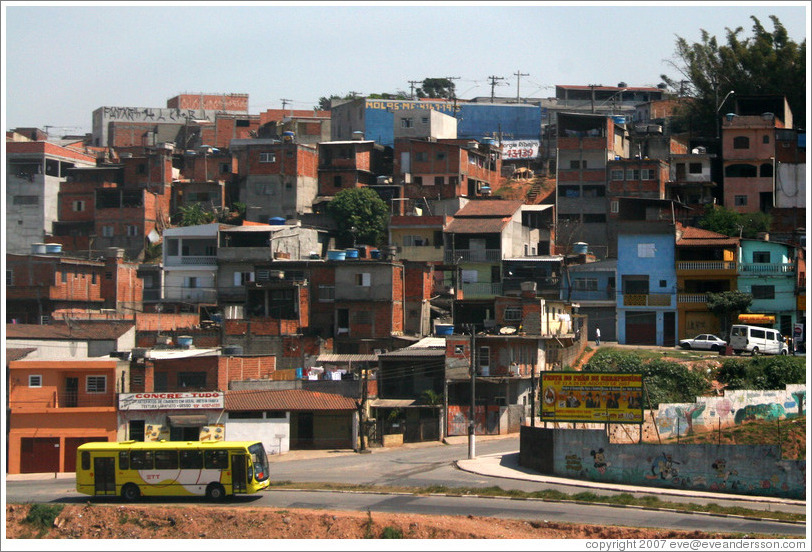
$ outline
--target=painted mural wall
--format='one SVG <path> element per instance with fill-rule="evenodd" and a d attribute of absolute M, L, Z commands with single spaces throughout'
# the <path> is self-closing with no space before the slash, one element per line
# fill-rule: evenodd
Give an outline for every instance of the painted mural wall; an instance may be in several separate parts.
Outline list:
<path fill-rule="evenodd" d="M 754 420 L 781 420 L 794 417 L 805 413 L 805 384 L 786 385 L 785 390 L 744 390 L 726 391 L 723 396 L 713 397 L 698 397 L 694 403 L 661 403 L 658 409 L 644 412 L 643 441 L 655 441 L 683 436 L 696 432 L 703 432 L 737 425 Z M 612 426 L 611 433 L 613 442 L 635 442 L 639 440 L 639 430 Z"/>
<path fill-rule="evenodd" d="M 803 499 L 806 493 L 805 460 L 781 460 L 779 447 L 770 445 L 654 444 L 617 444 L 609 442 L 604 430 L 552 430 L 553 452 L 553 473 L 557 476 L 595 481 L 645 486 L 666 487 L 728 493 Z"/>

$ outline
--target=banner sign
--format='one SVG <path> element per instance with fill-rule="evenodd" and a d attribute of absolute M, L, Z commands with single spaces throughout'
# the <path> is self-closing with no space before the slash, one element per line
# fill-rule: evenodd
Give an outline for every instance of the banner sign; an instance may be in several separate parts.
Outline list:
<path fill-rule="evenodd" d="M 211 392 L 162 392 L 140 393 L 123 393 L 119 395 L 119 410 L 149 410 L 192 409 L 224 409 L 224 392 L 213 391 Z"/>
<path fill-rule="evenodd" d="M 502 140 L 502 160 L 510 160 L 533 159 L 539 157 L 540 140 Z"/>
<path fill-rule="evenodd" d="M 579 372 L 542 372 L 541 377 L 541 420 L 557 422 L 599 422 L 641 424 L 643 420 L 642 393 L 642 374 Z"/>

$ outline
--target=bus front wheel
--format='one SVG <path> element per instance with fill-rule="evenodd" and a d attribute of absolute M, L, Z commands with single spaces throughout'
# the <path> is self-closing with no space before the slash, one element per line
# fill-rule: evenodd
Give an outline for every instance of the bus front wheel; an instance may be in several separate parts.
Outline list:
<path fill-rule="evenodd" d="M 226 494 L 223 486 L 214 482 L 207 487 L 206 494 L 209 499 L 216 500 L 220 500 L 224 498 Z"/>
<path fill-rule="evenodd" d="M 121 493 L 122 497 L 129 501 L 133 501 L 137 500 L 140 496 L 140 491 L 137 485 L 131 483 L 127 483 L 122 489 Z"/>

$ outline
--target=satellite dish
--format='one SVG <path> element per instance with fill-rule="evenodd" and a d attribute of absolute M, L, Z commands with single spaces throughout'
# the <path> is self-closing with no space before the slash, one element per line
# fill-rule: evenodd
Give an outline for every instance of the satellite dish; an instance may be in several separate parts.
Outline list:
<path fill-rule="evenodd" d="M 511 326 L 507 326 L 500 328 L 499 333 L 503 335 L 510 335 L 516 333 L 516 328 Z"/>

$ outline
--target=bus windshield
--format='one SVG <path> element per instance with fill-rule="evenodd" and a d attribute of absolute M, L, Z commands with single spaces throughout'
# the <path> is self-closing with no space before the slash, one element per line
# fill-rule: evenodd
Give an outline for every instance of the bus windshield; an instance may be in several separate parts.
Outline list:
<path fill-rule="evenodd" d="M 255 475 L 255 479 L 259 482 L 267 480 L 269 476 L 269 465 L 266 453 L 262 444 L 259 442 L 248 447 L 248 450 L 251 455 L 251 458 Z"/>

